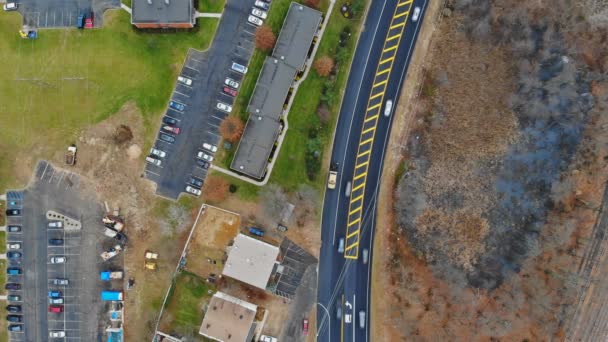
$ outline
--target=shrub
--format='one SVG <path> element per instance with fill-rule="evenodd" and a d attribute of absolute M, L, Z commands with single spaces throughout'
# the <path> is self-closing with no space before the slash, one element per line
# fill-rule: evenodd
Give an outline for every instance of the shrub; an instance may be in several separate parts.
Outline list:
<path fill-rule="evenodd" d="M 316 71 L 320 76 L 325 77 L 329 75 L 332 71 L 334 66 L 334 61 L 331 57 L 327 56 L 323 56 L 319 58 L 314 62 L 314 67 Z"/>
<path fill-rule="evenodd" d="M 276 36 L 272 30 L 268 25 L 262 25 L 256 29 L 255 34 L 255 44 L 258 49 L 265 51 L 271 50 L 274 46 L 276 42 Z"/>

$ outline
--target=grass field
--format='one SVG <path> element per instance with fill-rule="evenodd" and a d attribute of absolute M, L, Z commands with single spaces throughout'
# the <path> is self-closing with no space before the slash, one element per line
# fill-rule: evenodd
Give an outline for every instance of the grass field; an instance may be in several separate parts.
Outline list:
<path fill-rule="evenodd" d="M 199 0 L 198 10 L 199 12 L 212 13 L 221 13 L 223 10 L 225 3 L 226 0 Z"/>
<path fill-rule="evenodd" d="M 42 158 L 74 141 L 83 127 L 103 120 L 115 112 L 127 101 L 134 100 L 142 110 L 150 139 L 159 114 L 166 104 L 188 48 L 206 49 L 210 43 L 218 23 L 217 19 L 199 19 L 199 29 L 194 32 L 182 32 L 162 34 L 141 33 L 131 27 L 128 13 L 121 10 L 107 12 L 104 28 L 97 30 L 41 30 L 37 40 L 22 40 L 17 33 L 21 25 L 21 17 L 16 13 L 0 12 L 0 57 L 3 61 L 0 65 L 0 128 L 3 133 L 0 139 L 0 190 L 16 185 L 12 167 L 18 157 L 25 153 L 34 158 Z"/>

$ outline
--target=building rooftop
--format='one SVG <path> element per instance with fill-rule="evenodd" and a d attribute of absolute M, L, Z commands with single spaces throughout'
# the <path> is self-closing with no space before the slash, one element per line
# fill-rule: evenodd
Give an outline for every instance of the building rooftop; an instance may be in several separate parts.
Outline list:
<path fill-rule="evenodd" d="M 278 38 L 272 55 L 276 58 L 283 60 L 285 63 L 297 69 L 301 69 L 306 61 L 307 55 L 314 36 L 318 30 L 322 17 L 322 13 L 313 9 L 294 2 L 292 2 L 288 11 Z"/>
<path fill-rule="evenodd" d="M 251 115 L 246 125 L 237 150 L 230 167 L 234 170 L 257 179 L 262 179 L 265 175 L 269 157 L 272 151 L 275 142 L 280 132 L 281 125 L 279 122 L 272 119 Z"/>
<path fill-rule="evenodd" d="M 296 69 L 277 59 L 272 57 L 267 57 L 259 76 L 247 110 L 252 115 L 256 115 L 271 118 L 278 121 L 283 110 L 283 106 L 289 90 L 296 74 Z"/>
<path fill-rule="evenodd" d="M 132 0 L 132 18 L 131 20 L 133 24 L 141 24 L 145 23 L 164 24 L 187 23 L 194 23 L 194 15 L 193 0 Z"/>
<path fill-rule="evenodd" d="M 223 271 L 223 275 L 233 278 L 264 290 L 266 289 L 266 285 L 274 267 L 280 248 L 243 234 L 238 234 L 235 239 L 234 244 L 230 249 Z"/>
<path fill-rule="evenodd" d="M 253 334 L 252 326 L 256 315 L 257 306 L 221 292 L 216 292 L 211 299 L 199 330 L 199 334 L 211 339 L 218 341 L 237 342 L 243 342 L 250 341 Z"/>

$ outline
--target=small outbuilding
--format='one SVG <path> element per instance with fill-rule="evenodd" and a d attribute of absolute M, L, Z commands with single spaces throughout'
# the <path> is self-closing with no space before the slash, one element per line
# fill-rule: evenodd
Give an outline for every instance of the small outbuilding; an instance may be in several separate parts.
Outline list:
<path fill-rule="evenodd" d="M 254 333 L 254 321 L 256 314 L 257 306 L 251 303 L 244 301 L 221 292 L 216 292 L 210 301 L 201 325 L 199 330 L 199 334 L 205 337 L 216 341 L 227 342 L 244 342 L 251 341 Z"/>

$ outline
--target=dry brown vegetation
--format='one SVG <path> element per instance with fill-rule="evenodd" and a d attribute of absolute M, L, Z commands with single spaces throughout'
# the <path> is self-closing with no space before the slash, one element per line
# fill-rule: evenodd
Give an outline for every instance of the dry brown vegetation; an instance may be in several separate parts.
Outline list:
<path fill-rule="evenodd" d="M 269 25 L 262 25 L 256 29 L 255 34 L 255 44 L 258 49 L 265 51 L 272 50 L 276 42 L 276 36 Z"/>
<path fill-rule="evenodd" d="M 323 56 L 315 60 L 315 61 L 313 66 L 316 72 L 321 76 L 325 77 L 329 75 L 332 71 L 334 67 L 334 62 L 332 58 L 328 56 Z"/>
<path fill-rule="evenodd" d="M 237 142 L 240 138 L 242 134 L 244 129 L 244 125 L 242 121 L 238 117 L 234 116 L 229 116 L 220 123 L 219 131 L 223 139 L 233 143 Z"/>

